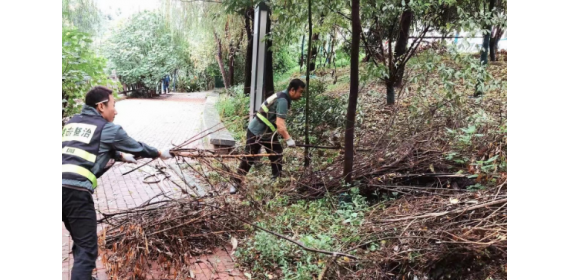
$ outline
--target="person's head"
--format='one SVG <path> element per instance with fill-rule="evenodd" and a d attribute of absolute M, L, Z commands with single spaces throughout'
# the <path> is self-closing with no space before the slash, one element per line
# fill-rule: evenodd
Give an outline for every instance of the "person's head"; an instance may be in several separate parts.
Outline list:
<path fill-rule="evenodd" d="M 299 79 L 293 79 L 290 83 L 287 89 L 288 92 L 292 100 L 298 100 L 301 98 L 306 86 L 304 82 Z"/>
<path fill-rule="evenodd" d="M 115 101 L 111 90 L 105 87 L 100 86 L 96 86 L 89 91 L 86 95 L 85 100 L 85 104 L 94 108 L 101 114 L 104 119 L 110 122 L 113 122 L 117 112 L 115 108 Z"/>

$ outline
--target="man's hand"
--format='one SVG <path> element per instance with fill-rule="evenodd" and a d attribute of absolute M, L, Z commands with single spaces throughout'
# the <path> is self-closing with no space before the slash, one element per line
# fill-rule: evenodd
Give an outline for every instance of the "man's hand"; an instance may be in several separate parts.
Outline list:
<path fill-rule="evenodd" d="M 291 138 L 290 138 L 286 140 L 287 146 L 293 148 L 291 147 L 295 147 L 296 146 L 295 141 Z"/>
<path fill-rule="evenodd" d="M 132 163 L 137 163 L 137 162 L 134 157 L 133 155 L 125 153 L 121 153 L 121 158 L 123 162 Z"/>
<path fill-rule="evenodd" d="M 170 153 L 170 149 L 165 149 L 161 151 L 160 152 L 160 158 L 164 160 L 172 158 L 174 156 Z"/>

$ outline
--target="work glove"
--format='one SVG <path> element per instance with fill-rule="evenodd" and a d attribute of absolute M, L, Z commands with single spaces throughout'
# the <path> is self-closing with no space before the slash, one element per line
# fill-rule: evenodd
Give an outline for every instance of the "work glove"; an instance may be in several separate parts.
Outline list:
<path fill-rule="evenodd" d="M 286 140 L 287 146 L 292 148 L 293 147 L 297 146 L 295 145 L 295 141 L 291 138 L 290 138 Z"/>
<path fill-rule="evenodd" d="M 161 153 L 160 158 L 164 160 L 168 159 L 173 158 L 173 155 L 170 153 L 170 149 L 165 149 L 160 152 Z"/>
<path fill-rule="evenodd" d="M 125 153 L 121 153 L 121 158 L 123 162 L 132 163 L 137 163 L 137 162 L 134 157 L 133 155 Z"/>

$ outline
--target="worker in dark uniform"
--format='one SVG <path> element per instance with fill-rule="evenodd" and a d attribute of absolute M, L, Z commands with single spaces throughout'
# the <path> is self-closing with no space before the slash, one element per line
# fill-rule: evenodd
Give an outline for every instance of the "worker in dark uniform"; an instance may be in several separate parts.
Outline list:
<path fill-rule="evenodd" d="M 286 90 L 274 94 L 265 100 L 261 107 L 253 119 L 249 122 L 246 138 L 246 154 L 257 154 L 263 145 L 268 153 L 272 153 L 275 155 L 269 156 L 271 163 L 273 180 L 280 177 L 282 169 L 282 147 L 278 140 L 278 135 L 281 135 L 286 142 L 288 147 L 295 147 L 295 142 L 288 133 L 286 126 L 286 120 L 288 111 L 291 105 L 291 101 L 299 100 L 301 98 L 306 86 L 304 82 L 299 79 L 293 79 Z M 244 157 L 241 161 L 238 170 L 238 174 L 245 176 L 249 171 L 253 163 L 253 157 Z M 235 186 L 231 186 L 230 193 L 234 194 L 237 191 Z M 241 179 L 236 179 L 235 185 L 241 185 Z"/>
<path fill-rule="evenodd" d="M 62 219 L 73 240 L 73 250 L 74 263 L 71 276 L 72 280 L 91 280 L 98 253 L 97 238 L 97 227 L 96 214 L 92 197 L 97 185 L 97 179 L 101 176 L 117 161 L 136 163 L 135 157 L 146 158 L 158 158 L 167 159 L 172 157 L 169 148 L 161 152 L 154 148 L 130 138 L 121 126 L 112 123 L 117 113 L 115 109 L 115 101 L 111 90 L 104 87 L 95 87 L 87 93 L 81 114 L 73 116 L 65 125 L 62 132 Z"/>

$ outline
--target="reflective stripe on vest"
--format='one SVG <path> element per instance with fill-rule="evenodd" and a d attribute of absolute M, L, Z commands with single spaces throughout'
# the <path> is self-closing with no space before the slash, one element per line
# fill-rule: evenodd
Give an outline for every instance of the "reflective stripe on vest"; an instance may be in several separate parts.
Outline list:
<path fill-rule="evenodd" d="M 97 170 L 94 165 L 97 161 L 98 153 L 101 143 L 102 130 L 108 122 L 103 117 L 99 115 L 80 114 L 73 117 L 66 123 L 62 131 L 62 180 L 67 180 L 84 182 L 76 184 L 93 192 L 97 185 L 97 177 L 101 176 L 107 169 Z M 101 164 L 107 164 L 105 161 Z"/>
<path fill-rule="evenodd" d="M 271 129 L 272 132 L 275 132 L 276 130 L 276 129 L 272 123 L 264 116 L 260 113 L 258 111 L 257 116 L 258 118 Z"/>
<path fill-rule="evenodd" d="M 94 190 L 97 186 L 97 179 L 95 175 L 92 172 L 85 168 L 77 165 L 69 164 L 63 164 L 62 167 L 62 173 L 74 173 L 84 177 L 91 181 Z"/>
<path fill-rule="evenodd" d="M 90 153 L 84 150 L 78 148 L 66 146 L 62 149 L 62 153 L 65 154 L 76 156 L 86 160 L 94 163 L 96 159 L 96 155 Z"/>

